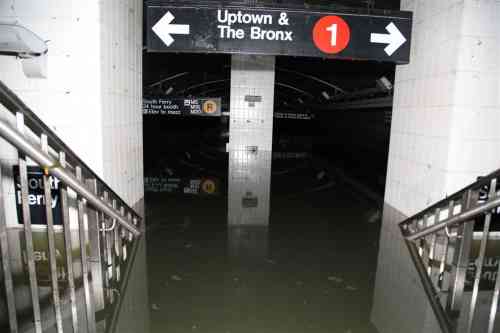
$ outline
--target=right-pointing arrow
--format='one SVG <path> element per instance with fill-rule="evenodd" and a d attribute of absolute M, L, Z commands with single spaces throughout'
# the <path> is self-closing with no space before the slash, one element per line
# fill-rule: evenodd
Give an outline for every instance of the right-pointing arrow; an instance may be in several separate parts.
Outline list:
<path fill-rule="evenodd" d="M 372 33 L 370 39 L 371 43 L 388 44 L 384 50 L 389 56 L 390 56 L 402 46 L 406 42 L 406 38 L 402 34 L 393 22 L 392 22 L 386 26 L 386 30 L 390 33 L 388 34 L 384 34 Z"/>
<path fill-rule="evenodd" d="M 166 45 L 167 47 L 171 45 L 175 40 L 171 35 L 177 34 L 188 35 L 190 32 L 190 25 L 174 24 L 170 23 L 176 18 L 169 11 L 151 28 Z"/>

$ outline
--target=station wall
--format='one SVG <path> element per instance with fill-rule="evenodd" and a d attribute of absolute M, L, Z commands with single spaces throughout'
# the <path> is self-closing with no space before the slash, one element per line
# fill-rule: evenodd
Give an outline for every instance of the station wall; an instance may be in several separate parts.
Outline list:
<path fill-rule="evenodd" d="M 380 332 L 439 332 L 437 324 L 401 236 L 397 224 L 406 218 L 475 181 L 479 177 L 500 168 L 500 133 L 497 128 L 500 118 L 500 2 L 484 0 L 441 1 L 421 0 L 403 0 L 400 9 L 414 11 L 413 32 L 410 65 L 397 66 L 383 220 L 372 319 Z"/>
<path fill-rule="evenodd" d="M 0 21 L 17 22 L 40 36 L 48 44 L 47 79 L 28 78 L 24 75 L 20 61 L 14 57 L 0 56 L 0 79 L 11 89 L 50 127 L 99 175 L 131 206 L 143 199 L 142 127 L 142 1 L 135 0 L 83 1 L 54 1 L 6 0 L 0 2 Z M 16 162 L 12 154 L 6 155 L 7 149 L 2 149 L 0 157 L 6 165 Z"/>

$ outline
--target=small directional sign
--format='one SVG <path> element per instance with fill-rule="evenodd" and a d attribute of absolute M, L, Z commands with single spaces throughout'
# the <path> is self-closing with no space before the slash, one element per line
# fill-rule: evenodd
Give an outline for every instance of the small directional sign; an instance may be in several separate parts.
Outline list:
<path fill-rule="evenodd" d="M 198 116 L 221 117 L 221 98 L 175 98 L 153 97 L 152 96 L 143 98 L 143 114 L 150 116 Z"/>
<path fill-rule="evenodd" d="M 148 51 L 155 52 L 224 53 L 282 55 L 348 59 L 388 61 L 399 63 L 409 63 L 412 17 L 412 13 L 401 11 L 381 12 L 367 11 L 335 12 L 312 9 L 252 7 L 188 4 L 184 2 L 178 4 L 173 1 L 162 1 L 147 6 L 147 41 Z"/>

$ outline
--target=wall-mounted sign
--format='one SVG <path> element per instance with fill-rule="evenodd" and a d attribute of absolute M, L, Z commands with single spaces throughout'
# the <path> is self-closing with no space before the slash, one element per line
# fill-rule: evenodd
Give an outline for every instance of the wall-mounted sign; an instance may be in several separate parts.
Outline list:
<path fill-rule="evenodd" d="M 285 119 L 304 120 L 310 120 L 314 118 L 314 115 L 308 112 L 274 112 L 274 118 L 279 119 Z"/>
<path fill-rule="evenodd" d="M 482 269 L 480 282 L 479 286 L 480 290 L 494 290 L 498 270 L 498 266 L 500 262 L 500 238 L 498 232 L 494 232 L 493 238 L 490 233 L 490 239 L 488 240 Z M 471 251 L 471 255 L 467 272 L 465 284 L 465 291 L 471 291 L 473 287 L 477 268 L 477 259 L 479 255 L 480 244 L 481 244 L 482 233 L 475 233 Z"/>
<path fill-rule="evenodd" d="M 29 193 L 28 198 L 28 203 L 30 207 L 31 221 L 32 224 L 46 224 L 45 197 L 44 192 L 43 171 L 40 167 L 34 166 L 28 166 L 28 189 Z M 49 180 L 51 188 L 52 200 L 53 218 L 54 225 L 62 225 L 62 220 L 60 198 L 60 181 L 56 178 L 50 175 Z M 17 211 L 19 223 L 23 224 L 21 186 L 19 176 L 19 167 L 14 165 L 13 170 L 15 182 L 15 187 Z"/>
<path fill-rule="evenodd" d="M 34 257 L 37 281 L 40 286 L 51 286 L 51 274 L 50 269 L 48 247 L 47 232 L 44 230 L 33 230 L 33 243 Z M 67 267 L 65 256 L 64 232 L 61 230 L 57 230 L 54 235 L 55 241 L 55 251 L 57 266 L 57 278 L 61 287 L 68 282 Z M 26 252 L 23 250 L 22 254 L 23 266 L 25 270 L 24 278 L 26 283 L 28 282 L 28 261 Z M 25 239 L 24 235 L 19 234 L 19 240 L 22 249 L 26 249 Z M 79 257 L 80 255 L 79 246 L 73 249 L 73 257 Z"/>
<path fill-rule="evenodd" d="M 147 8 L 147 45 L 149 51 L 160 52 L 198 52 L 281 55 L 388 61 L 399 63 L 409 63 L 412 18 L 412 12 L 395 11 L 378 14 L 371 12 L 338 12 L 304 9 L 250 8 L 234 6 L 201 5 L 169 2 L 164 5 L 149 4 Z"/>
<path fill-rule="evenodd" d="M 272 155 L 273 161 L 274 159 L 283 160 L 293 160 L 310 158 L 312 155 L 308 152 L 290 152 L 274 151 L 273 150 Z"/>
<path fill-rule="evenodd" d="M 145 177 L 144 182 L 145 191 L 152 193 L 171 193 L 195 195 L 208 196 L 213 196 L 221 194 L 221 184 L 220 180 L 213 177 L 204 177 L 200 178 L 194 177 L 185 177 L 181 178 L 177 177 Z"/>
<path fill-rule="evenodd" d="M 242 198 L 242 207 L 245 208 L 254 208 L 258 207 L 258 197 L 252 194 L 254 193 L 250 192 L 246 192 L 245 196 L 243 197 Z"/>
<path fill-rule="evenodd" d="M 143 100 L 143 115 L 161 115 L 184 116 L 221 116 L 221 98 L 175 98 L 153 97 L 145 97 Z"/>

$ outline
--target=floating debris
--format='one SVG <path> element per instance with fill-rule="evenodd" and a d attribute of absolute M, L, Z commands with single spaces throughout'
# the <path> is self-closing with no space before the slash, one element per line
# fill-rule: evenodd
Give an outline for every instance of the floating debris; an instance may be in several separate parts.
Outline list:
<path fill-rule="evenodd" d="M 182 278 L 180 276 L 176 275 L 172 275 L 171 278 L 172 280 L 177 281 L 182 281 Z"/>
<path fill-rule="evenodd" d="M 368 223 L 375 223 L 381 220 L 382 214 L 381 210 L 377 210 L 371 213 L 370 214 L 368 218 Z"/>
<path fill-rule="evenodd" d="M 343 281 L 343 279 L 339 277 L 334 276 L 330 276 L 329 275 L 328 280 L 336 283 L 342 283 Z"/>
<path fill-rule="evenodd" d="M 266 259 L 267 263 L 271 264 L 275 264 L 276 262 L 275 261 L 271 259 L 267 259 L 267 261 Z"/>
<path fill-rule="evenodd" d="M 185 216 L 181 225 L 180 226 L 180 231 L 183 232 L 187 230 L 191 225 L 191 218 L 189 216 Z"/>
<path fill-rule="evenodd" d="M 348 285 L 345 289 L 350 291 L 354 291 L 358 290 L 358 288 L 354 286 Z"/>
<path fill-rule="evenodd" d="M 188 249 L 193 247 L 193 244 L 191 243 L 187 243 L 186 245 L 185 243 L 185 248 L 187 248 Z"/>
<path fill-rule="evenodd" d="M 303 285 L 303 282 L 301 281 L 296 281 L 296 285 L 301 286 Z"/>
<path fill-rule="evenodd" d="M 152 310 L 156 311 L 160 310 L 160 308 L 158 304 L 154 303 L 151 305 Z"/>

